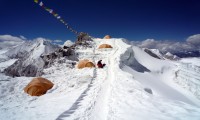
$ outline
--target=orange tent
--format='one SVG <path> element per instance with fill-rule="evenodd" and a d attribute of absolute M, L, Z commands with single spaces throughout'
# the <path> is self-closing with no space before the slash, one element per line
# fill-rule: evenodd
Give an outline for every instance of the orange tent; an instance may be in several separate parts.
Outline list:
<path fill-rule="evenodd" d="M 99 49 L 104 48 L 112 48 L 112 46 L 108 44 L 103 44 L 99 46 Z"/>
<path fill-rule="evenodd" d="M 50 81 L 44 78 L 40 77 L 36 78 L 34 78 L 24 89 L 25 92 L 32 96 L 40 96 L 46 93 L 47 91 L 48 90 L 52 88 L 54 84 Z"/>
<path fill-rule="evenodd" d="M 111 39 L 111 36 L 109 35 L 107 35 L 103 38 L 106 39 Z"/>
<path fill-rule="evenodd" d="M 80 60 L 77 67 L 80 69 L 87 67 L 90 67 L 91 68 L 96 66 L 91 62 L 89 60 L 85 59 L 86 60 Z"/>

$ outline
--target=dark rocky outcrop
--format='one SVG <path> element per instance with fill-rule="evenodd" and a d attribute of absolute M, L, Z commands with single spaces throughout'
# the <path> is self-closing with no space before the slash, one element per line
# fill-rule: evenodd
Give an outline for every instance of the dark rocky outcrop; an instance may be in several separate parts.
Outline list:
<path fill-rule="evenodd" d="M 43 66 L 39 67 L 33 64 L 31 65 L 32 64 L 25 65 L 23 64 L 24 60 L 22 59 L 20 59 L 15 62 L 15 63 L 4 70 L 4 73 L 9 76 L 16 77 L 25 76 L 29 77 L 40 76 L 42 73 L 42 67 Z"/>
<path fill-rule="evenodd" d="M 87 47 L 91 48 L 92 46 L 92 44 L 91 44 L 93 40 L 92 40 L 91 36 L 90 36 L 86 33 L 82 32 L 78 34 L 80 35 L 77 36 L 77 39 L 74 45 L 71 46 L 71 48 L 80 47 L 80 46 L 83 47 Z"/>
<path fill-rule="evenodd" d="M 150 50 L 145 48 L 145 49 L 143 50 L 151 56 L 158 59 L 162 59 Z"/>
<path fill-rule="evenodd" d="M 77 54 L 76 54 L 74 49 L 70 48 L 66 49 L 61 48 L 59 49 L 58 49 L 54 52 L 47 55 L 42 55 L 41 58 L 43 59 L 44 63 L 45 63 L 44 68 L 47 68 L 51 66 L 53 62 L 57 59 L 61 59 L 60 58 L 64 57 L 69 60 L 76 61 L 78 61 L 78 57 Z"/>

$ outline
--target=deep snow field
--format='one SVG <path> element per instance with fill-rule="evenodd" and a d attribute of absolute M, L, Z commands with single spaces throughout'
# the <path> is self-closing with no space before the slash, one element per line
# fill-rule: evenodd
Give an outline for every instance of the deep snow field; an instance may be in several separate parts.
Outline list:
<path fill-rule="evenodd" d="M 55 84 L 53 88 L 47 92 L 47 94 L 37 97 L 30 96 L 23 91 L 24 87 L 31 81 L 33 77 L 17 77 L 13 78 L 0 73 L 0 120 L 67 120 L 148 120 L 200 120 L 200 58 L 193 58 L 181 59 L 180 61 L 162 60 L 154 58 L 149 55 L 140 48 L 126 44 L 123 39 L 111 39 L 109 40 L 96 38 L 92 48 L 82 49 L 78 49 L 79 59 L 88 59 L 96 63 L 101 59 L 106 63 L 106 67 L 102 69 L 96 68 L 89 68 L 79 69 L 69 66 L 70 60 L 62 59 L 61 62 L 57 61 L 49 68 L 45 69 L 42 77 L 46 78 Z M 0 71 L 3 71 L 7 67 L 15 62 L 15 58 L 9 60 L 2 54 L 6 51 L 0 50 Z M 98 49 L 98 45 L 105 44 L 109 44 L 114 48 L 104 49 Z"/>

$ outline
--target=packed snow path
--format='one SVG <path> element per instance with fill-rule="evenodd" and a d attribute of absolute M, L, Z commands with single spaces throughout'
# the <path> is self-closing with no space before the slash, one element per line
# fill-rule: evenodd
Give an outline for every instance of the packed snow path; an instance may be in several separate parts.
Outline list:
<path fill-rule="evenodd" d="M 115 76 L 113 68 L 114 64 L 113 55 L 114 57 L 116 53 L 117 55 L 117 48 L 113 49 L 95 50 L 101 44 L 103 44 L 102 40 L 100 41 L 96 41 L 97 47 L 95 44 L 94 48 L 93 53 L 95 57 L 93 57 L 93 61 L 97 61 L 101 59 L 106 63 L 106 67 L 103 69 L 99 69 L 95 68 L 93 72 L 93 78 L 88 86 L 85 90 L 79 97 L 76 101 L 70 108 L 70 109 L 64 112 L 60 115 L 58 116 L 57 120 L 66 119 L 96 119 L 94 120 L 103 119 L 107 119 L 108 115 L 109 105 L 109 97 L 111 92 L 110 88 L 111 89 L 110 85 L 111 85 L 113 81 Z M 115 46 L 115 41 L 113 40 L 113 44 L 111 45 Z M 95 51 L 97 51 L 97 53 L 95 56 Z"/>

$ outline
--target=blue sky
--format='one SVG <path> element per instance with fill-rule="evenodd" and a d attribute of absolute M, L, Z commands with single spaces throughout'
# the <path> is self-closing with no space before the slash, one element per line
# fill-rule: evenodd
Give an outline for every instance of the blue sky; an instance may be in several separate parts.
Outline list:
<path fill-rule="evenodd" d="M 160 40 L 169 40 L 184 41 L 189 36 L 200 33 L 200 10 L 199 8 L 200 4 L 200 0 L 118 0 L 71 0 L 42 0 L 45 5 L 46 6 L 53 9 L 57 13 L 65 20 L 76 30 L 80 32 L 86 32 L 95 37 L 102 37 L 108 34 L 114 37 L 119 38 L 125 38 L 131 40 L 144 40 L 150 38 Z M 0 35 L 10 34 L 8 35 L 18 36 L 22 35 L 29 39 L 37 38 L 38 37 L 42 37 L 55 40 L 56 39 L 66 40 L 68 39 L 75 40 L 76 36 L 72 33 L 61 23 L 50 14 L 44 10 L 39 6 L 32 1 L 34 0 L 0 0 L 0 16 L 1 14 L 0 23 Z"/>

